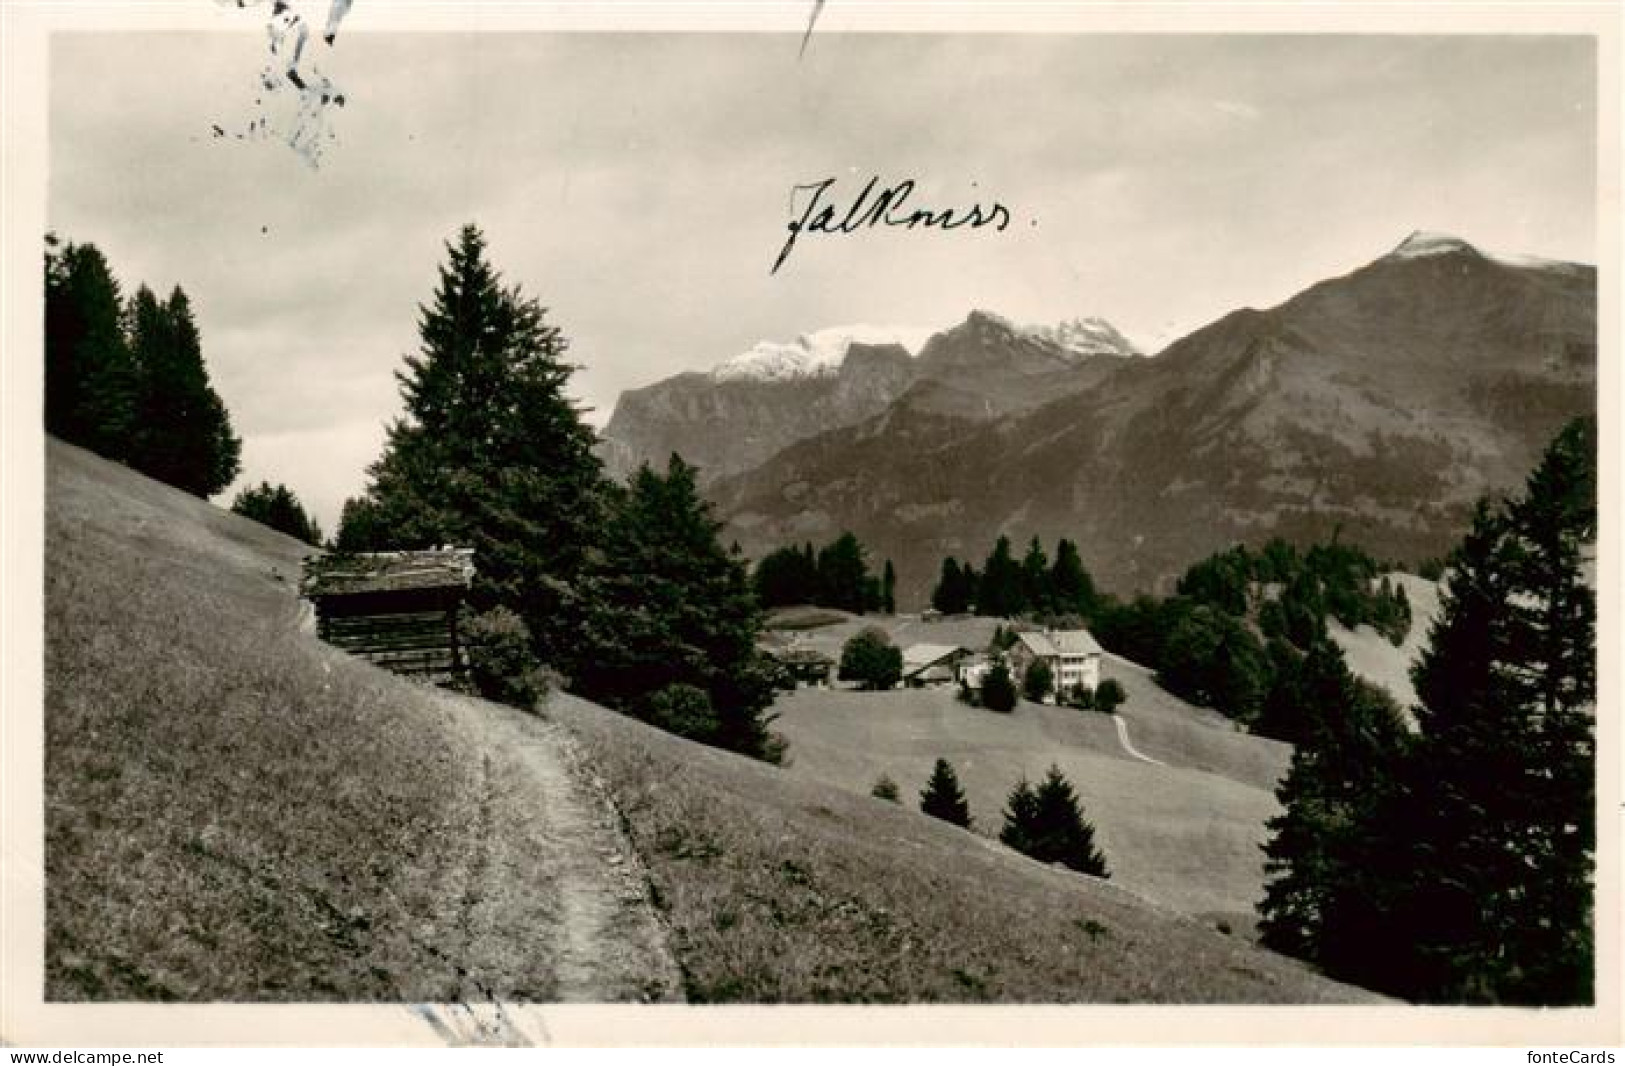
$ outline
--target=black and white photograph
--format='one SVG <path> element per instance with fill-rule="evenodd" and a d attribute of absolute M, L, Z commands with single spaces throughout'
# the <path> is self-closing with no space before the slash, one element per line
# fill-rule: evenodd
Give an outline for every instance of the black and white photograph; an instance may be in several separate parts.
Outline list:
<path fill-rule="evenodd" d="M 890 1008 L 861 1015 L 872 1040 L 1038 1042 L 1019 1010 L 1042 1005 L 1045 1043 L 1397 1042 L 1377 1021 L 1337 1037 L 1321 1018 L 1395 1019 L 1444 1044 L 1620 1042 L 1618 669 L 1598 663 L 1599 630 L 1618 639 L 1618 489 L 1619 21 L 1612 5 L 1503 5 L 1480 23 L 1438 6 L 1209 13 L 1155 3 L 1114 22 L 1103 5 L 672 5 L 415 5 L 378 0 L 180 0 L 166 5 L 8 5 L 5 260 L 5 999 L 0 1041 L 17 1046 L 339 1043 L 462 1046 L 645 1042 L 629 1019 L 671 1022 L 675 1040 L 820 1039 L 783 1005 Z M 1106 1008 L 1151 1006 L 1166 1023 L 1117 1025 Z"/>

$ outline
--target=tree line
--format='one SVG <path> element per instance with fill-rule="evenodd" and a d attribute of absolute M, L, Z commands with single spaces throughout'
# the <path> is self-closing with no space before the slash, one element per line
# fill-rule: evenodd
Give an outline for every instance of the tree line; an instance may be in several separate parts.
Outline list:
<path fill-rule="evenodd" d="M 1055 560 L 1051 563 L 1037 536 L 1032 538 L 1021 561 L 1015 559 L 1009 537 L 1000 535 L 979 571 L 968 561 L 962 565 L 953 555 L 944 559 L 931 599 L 933 609 L 945 614 L 974 613 L 981 616 L 1014 618 L 1024 615 L 1041 617 L 1062 616 L 1090 617 L 1099 609 L 1100 597 L 1074 542 L 1062 537 L 1057 543 Z"/>
<path fill-rule="evenodd" d="M 190 299 L 178 285 L 162 300 L 144 283 L 127 299 L 104 254 L 93 244 L 62 243 L 54 234 L 47 236 L 44 263 L 45 424 L 47 432 L 204 499 L 229 486 L 240 470 L 241 440 L 234 434 L 227 408 L 210 383 Z"/>
<path fill-rule="evenodd" d="M 341 552 L 427 548 L 450 543 L 476 550 L 470 632 L 489 636 L 472 647 L 475 680 L 488 695 L 524 705 L 534 701 L 546 676 L 589 699 L 694 739 L 761 758 L 777 759 L 784 745 L 767 727 L 776 673 L 756 648 L 761 616 L 744 559 L 719 543 L 720 525 L 698 493 L 694 469 L 674 454 L 663 471 L 642 466 L 624 487 L 607 478 L 593 452 L 594 434 L 566 389 L 576 367 L 566 360 L 568 341 L 537 300 L 504 281 L 489 260 L 482 231 L 469 224 L 449 243 L 432 298 L 419 312 L 419 348 L 396 374 L 406 412 L 388 428 L 382 455 L 369 467 L 366 491 L 345 503 L 334 547 Z"/>
<path fill-rule="evenodd" d="M 931 602 L 939 611 L 1036 620 L 1054 625 L 1087 625 L 1104 647 L 1153 669 L 1160 685 L 1190 702 L 1216 709 L 1261 734 L 1290 741 L 1298 737 L 1298 677 L 1306 653 L 1327 640 L 1326 617 L 1334 617 L 1347 626 L 1371 624 L 1397 645 L 1409 631 L 1412 612 L 1403 586 L 1394 584 L 1377 561 L 1359 548 L 1334 541 L 1301 550 L 1277 538 L 1257 550 L 1239 545 L 1193 564 L 1177 582 L 1174 594 L 1163 599 L 1143 594 L 1126 602 L 1098 591 L 1073 542 L 1061 537 L 1052 564 L 1035 536 L 1020 561 L 1014 557 L 1009 537 L 1000 536 L 980 569 L 946 558 Z M 1042 691 L 1042 676 L 1034 681 L 1034 691 Z"/>
<path fill-rule="evenodd" d="M 889 614 L 895 612 L 896 573 L 890 559 L 885 560 L 881 575 L 870 574 L 867 550 L 852 532 L 844 532 L 832 542 L 816 550 L 811 542 L 774 550 L 758 562 L 752 576 L 752 586 L 761 605 L 768 609 L 781 606 L 810 605 L 859 613 L 878 611 Z"/>
<path fill-rule="evenodd" d="M 1588 571 L 1596 537 L 1596 424 L 1589 418 L 1565 427 L 1515 498 L 1479 504 L 1470 530 L 1450 559 L 1441 614 L 1412 673 L 1419 698 L 1413 733 L 1393 708 L 1353 680 L 1336 646 L 1320 641 L 1302 658 L 1293 713 L 1301 725 L 1290 769 L 1278 792 L 1284 812 L 1270 823 L 1267 894 L 1258 907 L 1266 945 L 1311 961 L 1333 976 L 1415 1001 L 1573 1006 L 1594 1001 L 1593 878 L 1595 842 L 1595 597 Z"/>

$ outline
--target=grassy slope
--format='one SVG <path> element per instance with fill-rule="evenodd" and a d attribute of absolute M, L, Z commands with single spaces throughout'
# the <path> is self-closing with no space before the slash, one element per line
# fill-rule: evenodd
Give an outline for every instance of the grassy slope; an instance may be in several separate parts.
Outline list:
<path fill-rule="evenodd" d="M 1431 627 L 1440 612 L 1441 584 L 1414 575 L 1395 573 L 1389 575 L 1392 581 L 1404 588 L 1412 608 L 1412 624 L 1402 645 L 1395 646 L 1368 625 L 1361 625 L 1352 631 L 1329 617 L 1327 623 L 1329 634 L 1344 652 L 1347 663 L 1354 674 L 1385 689 L 1406 709 L 1418 701 L 1409 673 L 1428 639 Z"/>
<path fill-rule="evenodd" d="M 455 726 L 452 701 L 348 659 L 294 632 L 294 582 L 301 545 L 54 441 L 48 455 L 46 785 L 48 999 L 452 1000 L 482 986 L 515 995 L 511 937 L 471 939 L 466 928 L 479 764 L 478 734 Z M 580 701 L 557 697 L 550 713 L 576 733 L 641 854 L 668 920 L 689 995 L 706 1000 L 1346 1001 L 1369 997 L 1150 905 L 1119 887 L 1046 867 L 914 812 L 679 740 Z M 513 889 L 544 895 L 545 885 L 526 881 Z"/>
<path fill-rule="evenodd" d="M 865 795 L 883 772 L 900 784 L 905 804 L 913 807 L 937 757 L 947 758 L 959 773 L 978 831 L 997 836 L 1007 793 L 1022 776 L 1036 782 L 1053 762 L 1072 780 L 1117 883 L 1185 913 L 1223 920 L 1238 931 L 1252 926 L 1252 903 L 1261 895 L 1263 823 L 1279 809 L 1270 791 L 1258 784 L 1187 767 L 1179 755 L 1198 746 L 1204 726 L 1188 727 L 1185 736 L 1166 723 L 1154 733 L 1126 714 L 1135 748 L 1170 765 L 1160 767 L 1133 759 L 1121 748 L 1109 715 L 1022 703 L 1010 717 L 968 707 L 946 691 L 901 691 L 884 693 L 802 690 L 782 700 L 777 728 L 791 740 L 792 773 Z M 1225 742 L 1239 735 L 1213 729 Z"/>
<path fill-rule="evenodd" d="M 691 1001 L 835 1002 L 966 1001 L 1046 1002 L 1368 1002 L 1368 994 L 1326 981 L 1289 961 L 1149 903 L 1114 884 L 1043 866 L 985 839 L 896 805 L 669 736 L 580 700 L 559 695 L 545 712 L 573 730 L 617 803 L 666 914 Z"/>
<path fill-rule="evenodd" d="M 1129 697 L 1120 711 L 1137 750 L 1168 765 L 1158 767 L 1132 758 L 1119 743 L 1112 721 L 1105 715 L 1024 703 L 1009 718 L 966 707 L 946 691 L 901 691 L 877 694 L 803 689 L 780 700 L 778 728 L 791 740 L 791 772 L 865 795 L 882 773 L 900 784 L 905 802 L 913 806 L 936 758 L 948 758 L 960 776 L 979 831 L 996 836 L 1007 794 L 1021 776 L 1037 781 L 1053 762 L 1073 781 L 1117 882 L 1168 906 L 1244 931 L 1253 927 L 1253 904 L 1262 895 L 1265 822 L 1280 810 L 1272 792 L 1289 764 L 1289 746 L 1243 733 L 1220 714 L 1190 705 L 1161 689 L 1143 667 L 1108 654 L 1102 676 L 1118 678 Z M 985 647 L 998 621 L 970 617 L 926 623 L 909 617 L 856 619 L 842 615 L 841 621 L 803 632 L 802 641 L 837 656 L 842 641 L 866 625 L 882 625 L 900 647 L 919 642 Z"/>
<path fill-rule="evenodd" d="M 550 870 L 525 862 L 504 878 L 490 856 L 529 855 L 526 832 L 499 824 L 481 839 L 469 830 L 490 812 L 491 777 L 507 770 L 468 726 L 470 708 L 330 650 L 296 631 L 298 565 L 305 546 L 78 450 L 52 441 L 48 455 L 46 634 L 46 995 L 48 999 L 364 1000 L 451 1001 L 491 994 L 520 999 L 552 999 L 554 975 L 546 957 L 559 908 Z M 542 724 L 504 708 L 478 705 L 472 711 L 511 716 L 508 746 L 523 746 L 522 726 Z"/>

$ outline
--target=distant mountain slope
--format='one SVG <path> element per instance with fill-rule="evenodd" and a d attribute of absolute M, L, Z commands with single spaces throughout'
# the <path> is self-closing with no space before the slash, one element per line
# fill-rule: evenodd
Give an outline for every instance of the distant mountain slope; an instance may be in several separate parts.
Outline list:
<path fill-rule="evenodd" d="M 915 391 L 864 422 L 797 443 L 763 465 L 713 486 L 710 493 L 748 554 L 849 529 L 898 568 L 900 602 L 922 604 L 944 554 L 979 560 L 998 535 L 1074 538 L 1096 579 L 1112 590 L 1163 589 L 1191 562 L 1237 541 L 1259 542 L 1275 534 L 1304 541 L 1342 534 L 1378 555 L 1411 561 L 1443 553 L 1461 536 L 1475 498 L 1519 484 L 1552 434 L 1570 417 L 1594 409 L 1596 380 L 1595 270 L 1587 266 L 1491 258 L 1459 240 L 1422 234 L 1345 277 L 1319 283 L 1272 310 L 1239 310 L 1173 344 L 1153 359 L 1127 361 L 1086 387 L 1032 410 L 976 420 L 952 402 L 922 402 Z"/>
<path fill-rule="evenodd" d="M 673 451 L 700 467 L 702 479 L 711 481 L 750 470 L 794 442 L 860 422 L 880 413 L 913 386 L 923 386 L 913 402 L 965 417 L 982 418 L 1030 408 L 1097 381 L 1106 368 L 1137 352 L 1110 324 L 1092 317 L 1044 327 L 1019 326 L 990 312 L 976 311 L 959 325 L 933 335 L 921 330 L 866 326 L 837 327 L 808 334 L 791 343 L 763 342 L 706 373 L 686 373 L 622 394 L 600 437 L 599 453 L 613 477 L 624 477 L 640 463 L 663 464 Z"/>

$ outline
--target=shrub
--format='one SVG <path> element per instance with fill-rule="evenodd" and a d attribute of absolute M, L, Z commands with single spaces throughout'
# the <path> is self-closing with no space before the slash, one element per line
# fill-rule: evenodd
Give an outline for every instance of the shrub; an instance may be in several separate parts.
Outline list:
<path fill-rule="evenodd" d="M 1110 876 L 1103 855 L 1093 846 L 1094 827 L 1083 819 L 1074 790 L 1056 766 L 1052 765 L 1043 781 L 1035 788 L 1025 780 L 1019 782 L 1008 798 L 1000 840 L 1008 846 L 1042 862 L 1060 864 L 1080 872 L 1103 878 Z"/>
<path fill-rule="evenodd" d="M 719 730 L 719 721 L 709 695 L 702 689 L 688 684 L 677 683 L 668 685 L 651 694 L 641 705 L 639 717 L 661 729 L 679 736 L 705 743 L 714 743 Z"/>
<path fill-rule="evenodd" d="M 1098 685 L 1093 694 L 1093 708 L 1107 714 L 1114 714 L 1118 708 L 1126 699 L 1126 693 L 1120 683 L 1115 678 L 1106 678 Z"/>
<path fill-rule="evenodd" d="M 1028 667 L 1023 676 L 1023 691 L 1026 698 L 1033 703 L 1043 702 L 1052 693 L 1054 686 L 1054 675 L 1049 665 L 1044 660 L 1035 660 Z"/>
<path fill-rule="evenodd" d="M 899 788 L 895 781 L 883 773 L 876 781 L 871 790 L 871 795 L 876 798 L 887 800 L 894 803 L 900 803 Z"/>
<path fill-rule="evenodd" d="M 1092 710 L 1095 706 L 1095 691 L 1087 686 L 1079 683 L 1066 693 L 1065 702 L 1070 706 L 1082 710 Z"/>
<path fill-rule="evenodd" d="M 943 758 L 936 761 L 933 773 L 921 795 L 920 809 L 923 813 L 965 828 L 970 828 L 971 818 L 966 800 L 951 765 Z"/>
<path fill-rule="evenodd" d="M 892 688 L 900 681 L 902 673 L 902 653 L 892 643 L 885 631 L 876 627 L 868 627 L 851 637 L 843 647 L 838 676 L 842 680 L 856 681 L 863 690 L 879 690 Z"/>
<path fill-rule="evenodd" d="M 982 690 L 982 704 L 989 709 L 1001 713 L 1009 713 L 1013 711 L 1017 701 L 1016 690 L 1008 667 L 1001 662 L 994 665 L 985 675 Z"/>
<path fill-rule="evenodd" d="M 549 677 L 534 656 L 530 631 L 521 618 L 507 607 L 500 606 L 476 614 L 465 609 L 458 627 L 466 659 L 469 683 L 480 697 L 532 711 L 536 704 L 550 690 Z"/>

